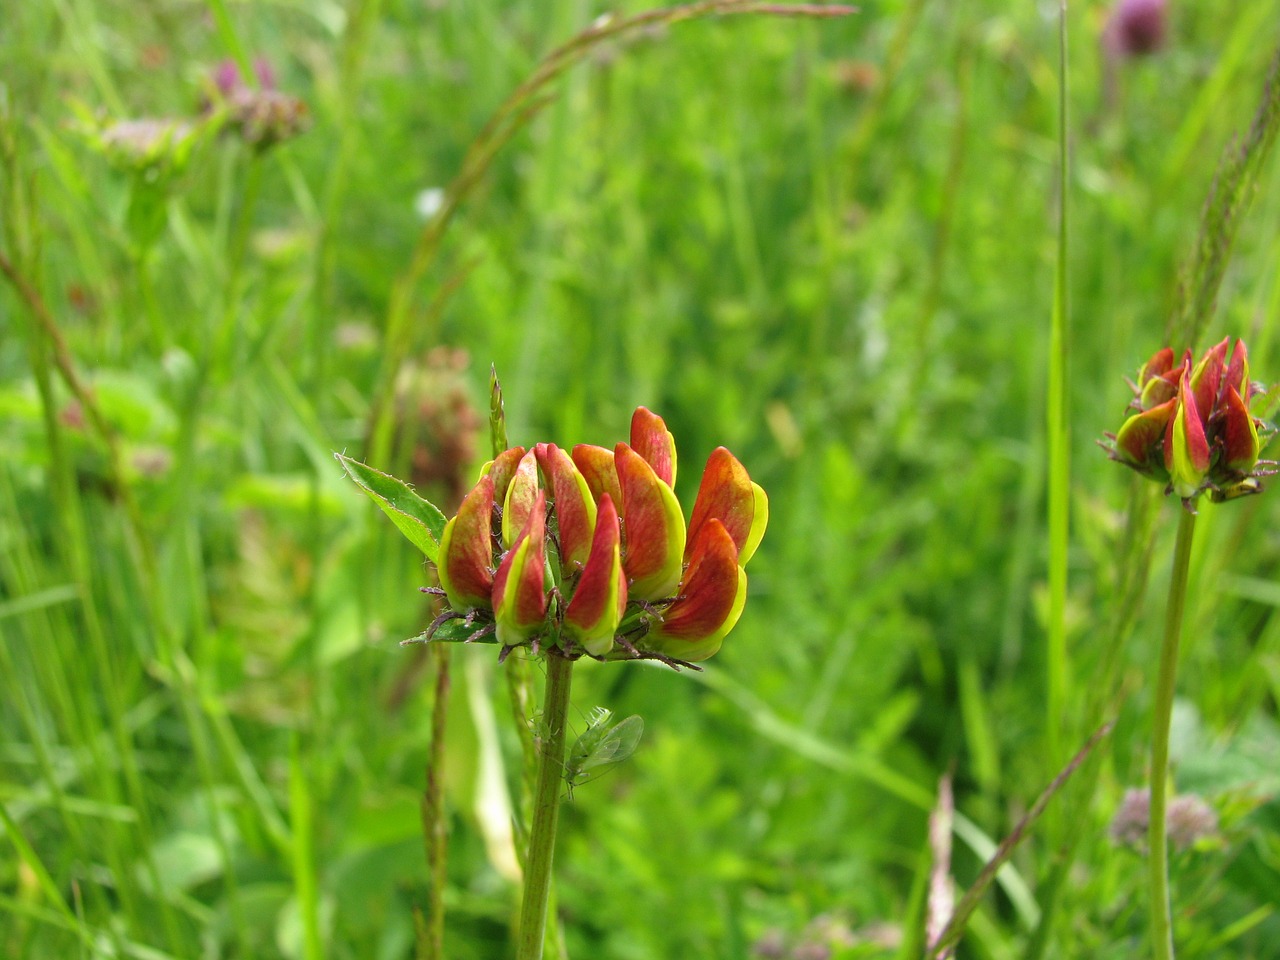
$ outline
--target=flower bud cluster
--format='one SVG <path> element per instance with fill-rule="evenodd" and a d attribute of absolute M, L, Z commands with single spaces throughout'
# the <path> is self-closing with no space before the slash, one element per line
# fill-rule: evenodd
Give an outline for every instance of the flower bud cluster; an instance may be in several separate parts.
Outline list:
<path fill-rule="evenodd" d="M 1272 474 L 1271 462 L 1259 460 L 1271 429 L 1250 413 L 1250 401 L 1262 388 L 1249 380 L 1247 348 L 1242 340 L 1223 339 L 1195 362 L 1189 349 L 1177 364 L 1172 348 L 1159 349 L 1140 370 L 1130 407 L 1135 411 L 1104 445 L 1111 458 L 1160 483 L 1188 503 L 1207 490 L 1214 500 L 1226 500 L 1262 490 L 1258 478 Z"/>
<path fill-rule="evenodd" d="M 440 582 L 450 607 L 427 633 L 439 639 L 482 639 L 492 633 L 505 650 L 522 645 L 557 644 L 565 655 L 587 654 L 597 658 L 649 657 L 682 664 L 712 657 L 741 614 L 748 589 L 744 568 L 763 536 L 768 516 L 767 496 L 730 452 L 721 446 L 710 455 L 688 524 L 675 497 L 676 448 L 662 418 L 641 407 L 633 414 L 630 441 L 610 449 L 582 444 L 568 452 L 550 443 L 507 449 L 489 464 L 441 535 L 437 565 Z M 439 630 L 446 622 L 463 619 L 466 632 Z"/>

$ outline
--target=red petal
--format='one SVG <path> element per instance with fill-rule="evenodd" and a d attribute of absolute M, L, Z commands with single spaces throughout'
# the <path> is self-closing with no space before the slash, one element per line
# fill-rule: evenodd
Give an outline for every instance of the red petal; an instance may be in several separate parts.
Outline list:
<path fill-rule="evenodd" d="M 669 486 L 673 486 L 676 474 L 676 451 L 673 437 L 667 429 L 662 418 L 643 407 L 638 407 L 634 413 L 631 423 L 630 438 L 630 447 L 648 462 L 658 476 Z"/>
<path fill-rule="evenodd" d="M 1119 430 L 1115 444 L 1116 451 L 1127 463 L 1140 468 L 1146 466 L 1157 452 L 1169 426 L 1169 422 L 1177 406 L 1177 401 L 1175 397 L 1158 406 L 1130 417 Z"/>
<path fill-rule="evenodd" d="M 575 445 L 571 453 L 572 460 L 582 474 L 595 501 L 598 505 L 605 494 L 609 495 L 616 504 L 620 504 L 622 499 L 612 451 L 601 447 L 585 444 Z"/>
<path fill-rule="evenodd" d="M 1247 405 L 1233 386 L 1228 386 L 1224 396 L 1225 420 L 1223 432 L 1223 465 L 1231 472 L 1245 474 L 1252 470 L 1256 464 L 1260 453 L 1260 444 L 1258 435 Z"/>
<path fill-rule="evenodd" d="M 703 525 L 713 518 L 722 522 L 740 551 L 744 548 L 752 531 L 755 514 L 755 493 L 748 473 L 738 460 L 724 446 L 712 451 L 705 468 L 689 525 L 689 539 L 686 554 L 691 554 Z"/>
<path fill-rule="evenodd" d="M 601 501 L 589 557 L 565 614 L 565 623 L 582 638 L 597 640 L 611 637 L 623 615 L 627 600 L 626 583 L 619 560 L 620 532 L 618 516 L 611 498 L 606 495 Z M 591 649 L 597 656 L 608 649 Z"/>
<path fill-rule="evenodd" d="M 519 532 L 526 524 L 539 493 L 537 461 L 533 450 L 529 450 L 520 459 L 504 499 L 501 531 L 503 543 L 506 547 L 511 548 Z"/>
<path fill-rule="evenodd" d="M 464 610 L 489 605 L 493 586 L 493 546 L 491 537 L 494 496 L 492 479 L 485 475 L 466 496 L 456 516 L 450 522 L 442 539 L 438 570 L 442 585 L 453 609 Z"/>
<path fill-rule="evenodd" d="M 638 599 L 654 599 L 669 596 L 679 583 L 686 531 L 678 503 L 670 487 L 661 481 L 650 465 L 627 445 L 619 443 L 615 448 L 614 459 L 622 496 L 620 513 L 624 522 L 625 552 L 624 566 L 631 585 L 631 594 Z"/>
<path fill-rule="evenodd" d="M 1237 340 L 1226 375 L 1226 385 L 1232 387 L 1238 394 L 1247 407 L 1250 399 L 1251 387 L 1249 380 L 1247 349 L 1244 340 Z"/>
<path fill-rule="evenodd" d="M 596 507 L 589 490 L 579 471 L 567 453 L 554 444 L 543 444 L 535 446 L 535 454 L 544 476 L 550 480 L 558 525 L 562 569 L 568 571 L 586 562 L 592 546 L 592 537 L 596 521 Z"/>
<path fill-rule="evenodd" d="M 1190 385 L 1195 397 L 1195 407 L 1200 417 L 1201 424 L 1205 424 L 1212 413 L 1217 401 L 1222 378 L 1226 367 L 1226 354 L 1229 338 L 1225 339 L 1208 350 L 1193 370 L 1190 377 Z"/>
<path fill-rule="evenodd" d="M 493 583 L 493 604 L 500 628 L 526 633 L 541 624 L 546 615 L 547 601 L 545 587 L 545 493 L 538 491 L 524 526 L 499 567 Z M 507 597 L 508 591 L 515 589 L 514 598 Z"/>
<path fill-rule="evenodd" d="M 515 475 L 517 467 L 526 452 L 525 448 L 518 446 L 504 451 L 495 458 L 489 469 L 489 475 L 493 478 L 495 499 L 499 502 L 505 502 L 506 495 L 510 484 Z"/>
<path fill-rule="evenodd" d="M 695 642 L 703 640 L 734 625 L 727 622 L 736 609 L 740 612 L 739 593 L 741 585 L 737 549 L 724 525 L 712 517 L 704 526 L 694 545 L 691 560 L 681 587 L 681 596 L 667 611 L 657 632 L 664 638 Z"/>
<path fill-rule="evenodd" d="M 1138 379 L 1139 386 L 1144 386 L 1149 379 L 1161 377 L 1173 369 L 1174 353 L 1171 347 L 1164 347 L 1156 352 L 1140 371 Z"/>

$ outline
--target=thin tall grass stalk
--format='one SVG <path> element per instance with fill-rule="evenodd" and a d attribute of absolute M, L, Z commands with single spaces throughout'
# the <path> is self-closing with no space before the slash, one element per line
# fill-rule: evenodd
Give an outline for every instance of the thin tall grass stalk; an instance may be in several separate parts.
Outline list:
<path fill-rule="evenodd" d="M 1261 100 L 1248 130 L 1224 149 L 1203 210 L 1200 228 L 1193 254 L 1183 274 L 1177 305 L 1167 322 L 1165 343 L 1179 346 L 1193 346 L 1204 333 L 1215 314 L 1218 295 L 1239 227 L 1254 192 L 1259 175 L 1274 144 L 1280 125 L 1280 48 L 1276 49 L 1265 81 Z"/>
<path fill-rule="evenodd" d="M 1061 0 L 1059 11 L 1059 132 L 1059 209 L 1053 307 L 1051 316 L 1047 394 L 1049 593 L 1047 667 L 1046 728 L 1051 764 L 1062 762 L 1062 732 L 1066 717 L 1070 678 L 1066 633 L 1066 614 L 1070 510 L 1069 415 L 1067 397 L 1069 346 L 1068 255 L 1069 231 L 1068 72 L 1067 0 Z"/>

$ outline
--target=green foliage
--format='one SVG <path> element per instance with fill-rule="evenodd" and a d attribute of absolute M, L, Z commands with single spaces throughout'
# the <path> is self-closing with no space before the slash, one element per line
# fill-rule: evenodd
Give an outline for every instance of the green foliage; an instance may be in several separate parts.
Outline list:
<path fill-rule="evenodd" d="M 771 495 L 770 533 L 751 565 L 751 602 L 707 675 L 580 662 L 574 700 L 645 718 L 644 745 L 563 807 L 556 899 L 569 957 L 744 957 L 773 943 L 862 957 L 917 956 L 929 858 L 925 825 L 940 775 L 953 770 L 957 818 L 951 872 L 963 890 L 1053 777 L 1103 713 L 1117 728 L 1049 808 L 973 915 L 960 957 L 1025 956 L 1037 913 L 1051 915 L 1046 956 L 1133 957 L 1145 951 L 1144 858 L 1106 833 L 1127 789 L 1144 785 L 1156 645 L 1172 544 L 1172 504 L 1146 504 L 1146 525 L 1126 526 L 1130 482 L 1092 443 L 1122 413 L 1130 377 L 1187 308 L 1179 277 L 1213 277 L 1216 308 L 1197 348 L 1229 334 L 1248 339 L 1255 378 L 1279 379 L 1280 165 L 1255 150 L 1231 183 L 1228 246 L 1196 240 L 1218 157 L 1255 123 L 1280 18 L 1273 2 L 1225 18 L 1211 5 L 1180 5 L 1168 49 L 1105 74 L 1098 45 L 1102 6 L 1070 3 L 1070 358 L 1065 385 L 1070 506 L 1064 608 L 1052 608 L 1048 573 L 1046 379 L 1056 239 L 1057 39 L 1041 5 L 877 0 L 843 21 L 716 17 L 608 40 L 557 79 L 455 210 L 426 269 L 412 269 L 425 219 L 486 121 L 546 54 L 605 9 L 586 3 L 135 4 L 5 3 L 0 46 L 0 255 L 48 309 L 65 354 L 6 270 L 0 294 L 0 956 L 406 957 L 414 950 L 413 908 L 428 900 L 420 813 L 434 683 L 421 647 L 399 647 L 435 616 L 421 593 L 443 517 L 485 459 L 489 363 L 501 373 L 509 441 L 604 442 L 641 403 L 662 414 L 681 445 L 680 501 L 692 503 L 703 458 L 723 442 Z M 1197 525 L 1172 754 L 1176 790 L 1199 793 L 1219 816 L 1217 839 L 1173 856 L 1179 958 L 1271 958 L 1280 939 L 1276 716 L 1280 699 L 1280 496 L 1205 507 Z M 482 960 L 510 952 L 522 766 L 518 730 L 536 729 L 536 705 L 508 697 L 507 681 L 492 644 L 454 645 L 443 776 L 448 835 L 446 956 Z M 211 123 L 147 191 L 85 135 L 132 118 L 200 119 L 211 70 L 224 58 L 270 61 L 279 90 L 308 102 L 311 128 L 264 150 Z M 1045 728 L 1049 610 L 1066 630 L 1060 727 Z M 1053 911 L 1046 910 L 1060 834 L 1071 824 L 1080 834 Z M 412 536 L 408 544 L 333 461 L 333 450 Z M 463 384 L 411 395 L 403 382 Z M 67 357 L 94 410 L 66 380 Z"/>
<path fill-rule="evenodd" d="M 383 511 L 410 542 L 422 552 L 428 561 L 435 561 L 446 518 L 437 507 L 415 494 L 407 484 L 341 454 L 334 455 L 350 477 Z"/>

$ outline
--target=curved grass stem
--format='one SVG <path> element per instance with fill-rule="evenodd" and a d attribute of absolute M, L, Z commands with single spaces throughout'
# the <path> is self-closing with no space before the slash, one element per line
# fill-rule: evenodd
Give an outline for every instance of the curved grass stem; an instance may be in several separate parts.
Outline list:
<path fill-rule="evenodd" d="M 1196 516 L 1191 510 L 1182 510 L 1178 530 L 1166 611 L 1165 627 L 1159 663 L 1153 729 L 1149 823 L 1149 868 L 1150 908 L 1154 957 L 1158 960 L 1173 960 L 1174 954 L 1168 868 L 1167 829 L 1169 735 L 1176 682 L 1176 673 L 1186 596 L 1190 555 Z"/>
<path fill-rule="evenodd" d="M 542 960 L 552 876 L 552 868 L 563 772 L 573 661 L 553 653 L 547 657 L 548 676 L 543 706 L 543 721 L 547 732 L 539 758 L 529 846 L 525 861 L 524 888 L 517 945 L 517 960 Z"/>

